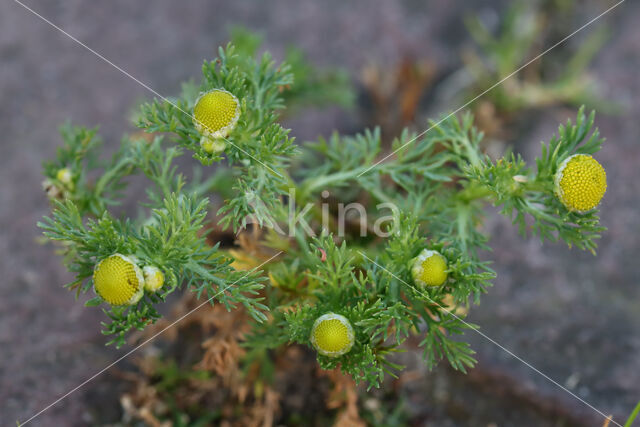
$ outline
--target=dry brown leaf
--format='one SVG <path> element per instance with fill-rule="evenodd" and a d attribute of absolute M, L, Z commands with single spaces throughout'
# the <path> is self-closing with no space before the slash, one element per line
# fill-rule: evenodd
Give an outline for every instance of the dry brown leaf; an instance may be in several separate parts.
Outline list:
<path fill-rule="evenodd" d="M 358 395 L 355 382 L 351 377 L 343 374 L 339 369 L 328 371 L 320 371 L 320 375 L 328 377 L 333 382 L 333 387 L 327 399 L 326 405 L 328 409 L 340 409 L 334 423 L 334 427 L 365 427 L 366 423 L 359 417 L 358 402 Z"/>

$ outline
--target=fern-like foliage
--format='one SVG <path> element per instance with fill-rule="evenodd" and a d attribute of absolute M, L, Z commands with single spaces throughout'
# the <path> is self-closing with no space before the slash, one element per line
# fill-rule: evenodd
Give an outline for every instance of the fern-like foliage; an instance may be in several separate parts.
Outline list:
<path fill-rule="evenodd" d="M 92 276 L 98 262 L 116 253 L 134 256 L 140 266 L 156 266 L 166 279 L 160 291 L 146 291 L 140 301 L 131 306 L 110 306 L 98 296 L 88 300 L 88 306 L 101 306 L 109 319 L 102 328 L 118 346 L 124 344 L 128 330 L 141 329 L 160 318 L 159 306 L 174 291 L 194 292 L 197 299 L 247 311 L 251 331 L 245 335 L 246 363 L 270 377 L 270 351 L 294 343 L 311 346 L 310 337 L 315 320 L 328 312 L 344 316 L 353 327 L 354 345 L 340 357 L 317 356 L 322 369 L 338 368 L 370 386 L 379 386 L 386 374 L 395 375 L 402 369 L 393 355 L 405 349 L 406 338 L 417 334 L 425 362 L 430 368 L 443 358 L 462 372 L 474 365 L 473 352 L 464 338 L 465 333 L 478 327 L 465 321 L 467 311 L 488 291 L 495 275 L 487 258 L 490 248 L 483 226 L 486 205 L 495 203 L 525 234 L 529 230 L 543 240 L 557 241 L 592 251 L 602 228 L 596 210 L 583 213 L 569 212 L 555 195 L 554 180 L 560 164 L 572 154 L 596 154 L 603 141 L 594 127 L 594 114 L 579 110 L 575 123 L 569 122 L 544 147 L 534 169 L 515 153 L 493 161 L 480 150 L 483 134 L 475 128 L 472 114 L 450 115 L 424 124 L 428 130 L 419 134 L 405 128 L 392 143 L 391 153 L 384 153 L 380 131 L 374 128 L 352 136 L 336 134 L 298 145 L 278 120 L 285 105 L 325 104 L 328 99 L 346 106 L 346 98 L 328 90 L 323 97 L 319 87 L 346 84 L 333 73 L 316 71 L 298 55 L 288 55 L 293 64 L 275 64 L 268 52 L 258 56 L 260 38 L 236 29 L 233 43 L 219 49 L 217 58 L 203 63 L 200 84 L 185 84 L 179 97 L 157 99 L 142 105 L 135 124 L 147 133 L 125 135 L 117 152 L 109 161 L 101 161 L 98 132 L 65 124 L 61 131 L 64 143 L 54 160 L 45 164 L 46 189 L 53 202 L 53 212 L 39 224 L 48 238 L 59 243 L 67 268 L 77 276 L 67 287 L 81 294 L 93 291 Z M 228 90 L 240 101 L 240 120 L 228 136 L 225 151 L 214 155 L 202 149 L 192 115 L 198 94 L 214 89 Z M 440 253 L 446 262 L 446 279 L 441 286 L 420 287 L 412 274 L 414 259 L 426 248 Z M 140 212 L 137 218 L 120 218 L 112 208 L 124 199 L 127 177 L 137 174 L 148 179 L 147 197 L 139 203 Z M 206 240 L 209 228 L 216 226 L 240 231 L 251 227 L 253 240 L 232 252 Z M 189 181 L 179 170 L 175 161 L 187 151 L 201 163 Z M 213 224 L 209 215 L 210 197 L 225 199 Z M 368 217 L 353 219 L 344 212 L 357 203 Z"/>

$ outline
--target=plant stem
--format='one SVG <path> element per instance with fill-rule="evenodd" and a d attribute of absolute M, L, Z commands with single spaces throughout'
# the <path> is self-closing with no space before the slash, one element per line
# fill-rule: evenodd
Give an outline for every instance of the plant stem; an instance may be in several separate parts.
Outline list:
<path fill-rule="evenodd" d="M 631 427 L 636 418 L 640 412 L 640 402 L 638 402 L 638 403 L 625 423 L 624 427 Z"/>
<path fill-rule="evenodd" d="M 304 196 L 308 196 L 314 191 L 321 188 L 326 187 L 333 183 L 340 182 L 356 178 L 361 172 L 365 172 L 368 168 L 367 166 L 362 166 L 362 167 L 347 171 L 343 171 L 324 176 L 312 178 L 305 180 L 300 186 L 301 191 Z"/>

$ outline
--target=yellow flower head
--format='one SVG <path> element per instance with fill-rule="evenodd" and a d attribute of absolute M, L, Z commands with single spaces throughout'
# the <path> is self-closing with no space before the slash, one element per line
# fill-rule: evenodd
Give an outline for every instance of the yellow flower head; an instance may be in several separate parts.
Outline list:
<path fill-rule="evenodd" d="M 119 254 L 114 254 L 104 259 L 95 267 L 93 275 L 94 286 L 96 293 L 111 305 L 132 305 L 138 302 L 141 298 L 143 294 L 143 290 L 144 278 L 141 269 L 135 264 L 134 260 L 130 257 Z"/>
<path fill-rule="evenodd" d="M 594 208 L 598 205 L 606 191 L 607 186 L 606 181 L 606 174 L 604 169 L 592 156 L 583 154 L 576 154 L 566 159 L 560 166 L 555 176 L 555 190 L 559 199 L 568 210 L 583 213 L 588 211 Z"/>
<path fill-rule="evenodd" d="M 223 140 L 235 127 L 240 116 L 240 105 L 238 100 L 234 95 L 227 91 L 222 89 L 215 89 L 202 94 L 196 101 L 193 113 L 194 124 L 197 129 L 202 134 L 201 145 L 206 151 L 211 153 L 223 151 L 226 145 Z"/>
<path fill-rule="evenodd" d="M 416 284 L 423 286 L 439 286 L 445 283 L 448 277 L 447 268 L 448 268 L 446 259 L 438 252 L 433 250 L 424 249 L 418 256 L 411 261 L 410 265 L 412 276 Z"/>
<path fill-rule="evenodd" d="M 144 282 L 144 289 L 150 292 L 154 292 L 158 290 L 163 286 L 164 282 L 164 275 L 157 267 L 153 266 L 146 266 L 143 268 Z"/>
<path fill-rule="evenodd" d="M 56 178 L 58 180 L 62 183 L 66 185 L 70 185 L 72 182 L 72 176 L 71 171 L 67 168 L 62 168 L 57 171 Z"/>
<path fill-rule="evenodd" d="M 330 357 L 338 357 L 347 353 L 350 351 L 355 341 L 354 331 L 349 321 L 344 316 L 333 313 L 328 313 L 319 317 L 313 325 L 310 340 L 315 349 L 321 354 Z"/>

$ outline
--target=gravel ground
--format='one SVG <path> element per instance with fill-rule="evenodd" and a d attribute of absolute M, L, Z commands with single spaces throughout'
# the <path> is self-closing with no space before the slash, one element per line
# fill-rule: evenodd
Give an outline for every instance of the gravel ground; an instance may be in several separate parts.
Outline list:
<path fill-rule="evenodd" d="M 40 188 L 40 164 L 52 156 L 59 141 L 56 129 L 66 118 L 87 126 L 99 125 L 107 143 L 115 144 L 128 128 L 126 117 L 135 101 L 151 95 L 143 88 L 12 1 L 0 2 L 0 129 L 0 272 L 4 279 L 0 288 L 0 410 L 3 426 L 28 418 L 128 350 L 105 349 L 99 331 L 100 311 L 86 309 L 60 286 L 70 280 L 50 246 L 39 246 L 36 223 L 49 209 Z M 480 308 L 474 309 L 471 318 L 486 333 L 605 413 L 628 414 L 640 396 L 640 339 L 637 326 L 640 322 L 639 249 L 640 218 L 637 214 L 639 185 L 640 83 L 636 73 L 640 66 L 640 4 L 628 1 L 603 20 L 611 28 L 611 37 L 591 70 L 607 96 L 625 107 L 618 116 L 600 116 L 597 121 L 608 141 L 599 157 L 608 172 L 609 189 L 602 208 L 602 222 L 609 228 L 601 242 L 598 257 L 562 247 L 519 238 L 506 219 L 491 219 L 487 225 L 493 236 L 495 267 L 500 277 Z M 394 64 L 405 51 L 436 59 L 442 69 L 454 66 L 467 35 L 461 28 L 461 15 L 471 11 L 464 1 L 324 1 L 223 2 L 215 1 L 95 2 L 72 0 L 65 2 L 29 2 L 25 3 L 162 94 L 175 94 L 181 81 L 197 75 L 202 60 L 213 56 L 214 48 L 225 41 L 229 27 L 238 24 L 263 31 L 267 47 L 279 58 L 288 44 L 295 43 L 318 65 L 343 65 L 355 75 L 368 63 Z M 39 416 L 30 425 L 69 426 L 94 424 L 90 410 L 97 405 L 117 408 L 109 372 Z M 600 421 L 594 412 L 479 336 L 470 336 L 483 367 L 505 371 L 518 378 L 527 388 L 580 411 L 596 426 Z M 290 123 L 296 136 L 305 139 L 336 129 L 351 130 L 357 122 L 335 111 L 310 113 Z M 535 117 L 529 136 L 516 147 L 531 159 L 539 148 L 537 142 L 553 132 L 558 121 L 575 113 L 555 108 Z M 567 33 L 604 9 L 606 2 L 588 2 L 574 23 L 567 23 Z M 434 410 L 441 425 L 478 425 L 480 418 L 455 419 Z M 483 15 L 495 15 L 501 2 L 476 1 L 472 7 Z M 494 414 L 505 425 L 541 425 L 531 421 Z M 458 394 L 461 405 L 472 408 L 469 402 L 482 402 L 482 393 L 470 396 L 467 391 Z M 429 395 L 415 397 L 415 406 L 427 411 L 434 401 Z M 456 398 L 458 380 L 447 382 L 447 392 Z"/>

